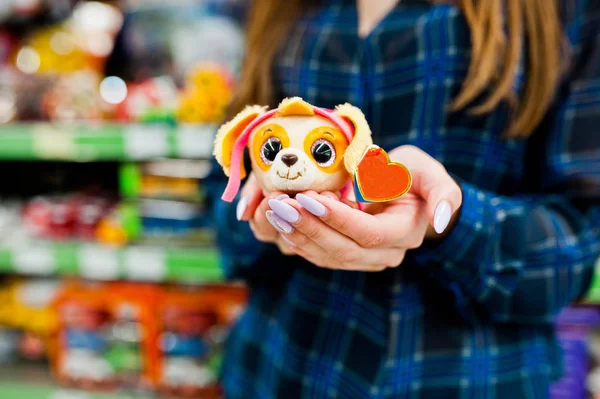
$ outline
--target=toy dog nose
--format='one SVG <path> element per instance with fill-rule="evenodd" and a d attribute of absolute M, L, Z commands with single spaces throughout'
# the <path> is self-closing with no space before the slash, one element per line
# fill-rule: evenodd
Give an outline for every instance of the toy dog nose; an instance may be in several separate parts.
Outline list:
<path fill-rule="evenodd" d="M 284 154 L 286 155 L 282 155 L 281 159 L 283 163 L 289 167 L 293 166 L 298 160 L 298 158 L 296 155 L 292 154 Z"/>

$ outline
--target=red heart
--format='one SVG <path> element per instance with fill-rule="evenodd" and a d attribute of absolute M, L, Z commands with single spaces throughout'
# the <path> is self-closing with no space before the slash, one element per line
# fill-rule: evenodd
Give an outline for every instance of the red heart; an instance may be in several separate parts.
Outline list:
<path fill-rule="evenodd" d="M 393 200 L 403 195 L 410 189 L 411 183 L 411 175 L 405 166 L 399 163 L 391 162 L 387 153 L 379 147 L 369 148 L 358 166 L 356 173 L 356 182 L 360 193 L 366 202 L 384 202 Z"/>

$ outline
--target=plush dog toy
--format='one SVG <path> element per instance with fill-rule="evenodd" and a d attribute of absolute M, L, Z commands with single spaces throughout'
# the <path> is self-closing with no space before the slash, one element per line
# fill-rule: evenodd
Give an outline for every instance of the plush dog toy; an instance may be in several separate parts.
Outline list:
<path fill-rule="evenodd" d="M 355 196 L 358 202 L 384 202 L 398 198 L 410 189 L 411 177 L 405 166 L 390 161 L 384 150 L 373 144 L 369 126 L 361 110 L 349 104 L 339 105 L 334 111 L 310 105 L 298 97 L 283 100 L 278 108 L 268 111 L 266 107 L 248 106 L 233 119 L 220 128 L 215 139 L 214 155 L 228 177 L 229 181 L 222 198 L 230 203 L 236 196 L 246 172 L 243 163 L 243 152 L 248 145 L 254 174 L 264 192 L 281 191 L 291 195 L 307 190 L 341 192 L 345 196 L 354 186 Z"/>

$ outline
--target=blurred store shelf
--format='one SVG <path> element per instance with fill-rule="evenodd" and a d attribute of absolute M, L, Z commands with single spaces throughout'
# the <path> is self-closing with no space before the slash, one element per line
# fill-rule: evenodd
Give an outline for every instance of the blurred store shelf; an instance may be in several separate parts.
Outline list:
<path fill-rule="evenodd" d="M 205 283 L 215 283 L 223 280 L 222 272 L 219 266 L 219 256 L 216 249 L 208 248 L 163 248 L 143 246 L 133 246 L 121 248 L 107 247 L 95 244 L 65 243 L 55 243 L 41 242 L 34 245 L 28 244 L 7 249 L 0 248 L 0 272 L 36 276 L 73 276 L 94 280 L 122 280 L 156 282 Z"/>
<path fill-rule="evenodd" d="M 156 396 L 144 395 L 136 395 L 123 393 L 105 394 L 87 392 L 70 390 L 58 387 L 54 382 L 47 366 L 37 365 L 0 366 L 0 398 L 5 399 L 149 399 Z"/>
<path fill-rule="evenodd" d="M 216 125 L 189 125 L 171 126 L 167 124 L 133 124 L 89 123 L 58 124 L 44 123 L 0 125 L 0 160 L 26 161 L 39 160 L 57 160 L 83 162 L 100 161 L 138 161 L 167 158 L 205 159 L 211 156 L 214 136 L 216 132 Z"/>

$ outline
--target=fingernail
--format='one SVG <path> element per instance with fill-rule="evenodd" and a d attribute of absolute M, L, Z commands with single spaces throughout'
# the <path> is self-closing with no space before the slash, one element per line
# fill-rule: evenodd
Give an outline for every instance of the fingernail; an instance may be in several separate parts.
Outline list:
<path fill-rule="evenodd" d="M 301 206 L 314 215 L 318 217 L 322 217 L 326 215 L 327 209 L 320 203 L 316 200 L 303 194 L 296 195 L 296 199 L 301 205 Z"/>
<path fill-rule="evenodd" d="M 266 216 L 267 220 L 271 223 L 276 230 L 283 234 L 291 234 L 294 230 L 292 226 L 287 222 L 280 217 L 274 212 L 270 210 L 266 211 Z"/>
<path fill-rule="evenodd" d="M 438 205 L 435 211 L 434 216 L 434 228 L 437 233 L 441 234 L 445 231 L 449 224 L 451 217 L 451 209 L 450 205 L 446 200 L 442 200 Z"/>
<path fill-rule="evenodd" d="M 248 204 L 248 197 L 244 196 L 244 198 L 243 196 L 239 202 L 238 202 L 236 210 L 236 216 L 238 221 L 241 221 L 244 214 L 247 208 Z"/>
<path fill-rule="evenodd" d="M 280 201 L 285 199 L 289 199 L 290 198 L 287 194 L 283 194 L 278 197 L 276 199 Z"/>
<path fill-rule="evenodd" d="M 268 204 L 271 209 L 280 217 L 287 222 L 291 223 L 295 223 L 299 220 L 300 216 L 299 212 L 295 208 L 288 204 L 277 200 L 269 200 Z"/>
<path fill-rule="evenodd" d="M 292 247 L 296 247 L 296 245 L 284 236 L 281 236 L 282 240 Z"/>

